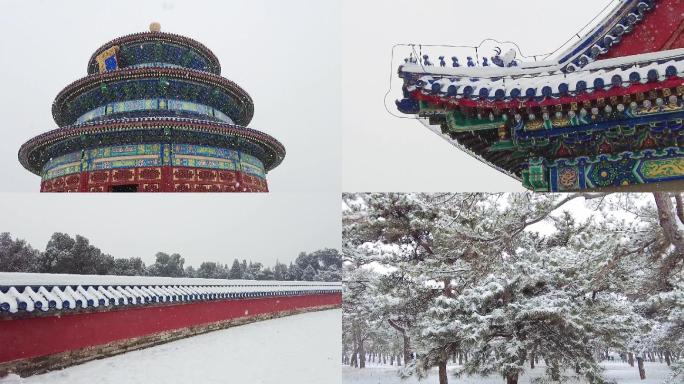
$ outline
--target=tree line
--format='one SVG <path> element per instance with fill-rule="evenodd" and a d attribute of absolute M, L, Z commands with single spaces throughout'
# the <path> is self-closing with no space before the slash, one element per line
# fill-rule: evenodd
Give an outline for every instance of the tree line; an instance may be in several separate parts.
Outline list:
<path fill-rule="evenodd" d="M 139 276 L 189 277 L 224 279 L 331 281 L 340 281 L 342 262 L 338 249 L 322 249 L 311 253 L 301 252 L 296 259 L 288 264 L 277 262 L 272 266 L 265 266 L 260 263 L 235 258 L 231 265 L 210 261 L 203 262 L 196 268 L 190 265 L 185 266 L 185 259 L 178 253 L 169 254 L 164 252 L 157 252 L 154 264 L 146 265 L 140 257 L 117 258 L 103 252 L 85 237 L 80 235 L 73 237 L 67 234 L 57 232 L 52 235 L 44 251 L 40 251 L 34 248 L 24 240 L 13 238 L 9 232 L 0 233 L 0 272 L 24 272 Z"/>
<path fill-rule="evenodd" d="M 591 383 L 607 383 L 601 363 L 607 360 L 622 360 L 633 367 L 634 378 L 647 379 L 645 361 L 660 361 L 671 367 L 671 382 L 680 382 L 684 377 L 684 200 L 680 194 L 512 194 L 466 193 L 458 194 L 345 194 L 343 216 L 343 364 L 363 369 L 369 363 L 398 365 L 400 374 L 424 377 L 436 367 L 440 384 L 449 382 L 447 364 L 456 375 L 499 376 L 508 384 L 517 384 L 521 376 L 536 368 L 544 371 L 543 382 L 585 381 Z M 591 215 L 581 221 L 569 206 L 580 202 Z"/>

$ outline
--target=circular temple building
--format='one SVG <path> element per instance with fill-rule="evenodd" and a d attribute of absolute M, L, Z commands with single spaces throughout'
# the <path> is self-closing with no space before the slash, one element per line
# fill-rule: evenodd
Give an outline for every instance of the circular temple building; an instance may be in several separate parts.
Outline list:
<path fill-rule="evenodd" d="M 25 168 L 41 177 L 41 192 L 268 192 L 266 173 L 280 164 L 286 154 L 283 145 L 271 136 L 247 127 L 253 116 L 254 105 L 249 95 L 238 85 L 220 76 L 219 59 L 204 45 L 187 37 L 160 32 L 158 23 L 152 23 L 149 32 L 133 34 L 115 39 L 98 48 L 88 62 L 87 76 L 67 86 L 57 95 L 52 108 L 53 117 L 60 128 L 44 133 L 26 142 L 19 150 L 19 160 Z"/>

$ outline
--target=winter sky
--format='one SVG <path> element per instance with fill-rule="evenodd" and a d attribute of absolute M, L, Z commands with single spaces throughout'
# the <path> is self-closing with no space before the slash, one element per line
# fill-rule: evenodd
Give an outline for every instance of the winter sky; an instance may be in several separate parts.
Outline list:
<path fill-rule="evenodd" d="M 236 194 L 229 196 L 221 194 L 70 194 L 67 199 L 63 194 L 2 194 L 0 201 L 0 232 L 8 231 L 15 237 L 24 239 L 38 249 L 43 251 L 53 231 L 83 235 L 104 252 L 116 257 L 140 257 L 148 264 L 153 262 L 157 251 L 181 253 L 187 264 L 197 267 L 203 261 L 216 261 L 229 264 L 235 258 L 261 262 L 266 266 L 273 265 L 276 260 L 287 263 L 295 259 L 300 251 L 310 252 L 325 247 L 340 248 L 341 221 L 339 207 L 339 196 L 329 194 L 324 198 L 308 193 Z"/>
<path fill-rule="evenodd" d="M 311 251 L 324 247 L 339 247 L 340 135 L 340 40 L 339 1 L 293 0 L 285 2 L 262 0 L 209 1 L 205 0 L 121 0 L 114 2 L 29 0 L 23 1 L 0 0 L 0 107 L 3 119 L 0 125 L 0 192 L 38 192 L 40 179 L 24 169 L 17 160 L 17 152 L 21 144 L 35 135 L 57 128 L 51 114 L 52 100 L 64 86 L 86 75 L 86 65 L 91 55 L 99 46 L 119 36 L 148 30 L 151 21 L 161 22 L 162 31 L 184 35 L 200 41 L 212 50 L 221 61 L 222 75 L 236 82 L 251 95 L 255 103 L 255 115 L 249 126 L 272 135 L 286 146 L 287 152 L 284 162 L 267 176 L 272 193 L 251 196 L 214 194 L 193 195 L 117 196 L 73 195 L 43 196 L 36 193 L 0 195 L 0 230 L 29 241 L 36 248 L 43 249 L 52 233 L 56 231 L 84 235 L 105 252 L 117 257 L 140 257 L 149 264 L 157 251 L 178 252 L 193 266 L 208 260 L 230 263 L 236 256 L 271 265 L 278 259 L 282 262 L 293 260 L 300 251 Z"/>
<path fill-rule="evenodd" d="M 389 87 L 390 78 L 397 79 L 396 69 L 405 56 L 396 57 L 390 65 L 392 46 L 399 43 L 464 45 L 476 46 L 486 38 L 516 42 L 526 55 L 550 52 L 562 45 L 609 3 L 618 0 L 578 0 L 569 4 L 563 1 L 521 0 L 512 1 L 498 0 L 465 1 L 443 0 L 426 0 L 418 2 L 411 0 L 345 0 L 342 7 L 343 113 L 343 191 L 523 191 L 520 182 L 490 168 L 452 146 L 415 120 L 393 117 L 384 108 L 383 98 Z M 396 114 L 394 100 L 402 97 L 399 83 L 387 99 L 387 107 Z"/>
<path fill-rule="evenodd" d="M 88 1 L 0 0 L 0 110 L 2 114 L 0 149 L 0 191 L 33 192 L 39 189 L 39 177 L 23 169 L 17 159 L 18 147 L 33 136 L 57 128 L 51 116 L 51 105 L 58 92 L 73 81 L 85 76 L 87 63 L 92 53 L 103 44 L 119 36 L 146 31 L 152 21 L 161 22 L 162 31 L 184 35 L 198 40 L 214 52 L 221 62 L 223 76 L 235 81 L 249 93 L 255 102 L 255 115 L 249 126 L 272 135 L 286 146 L 287 153 L 284 162 L 268 175 L 270 189 L 274 192 L 316 191 L 340 194 L 340 26 L 338 1 L 290 0 L 285 2 L 264 0 L 146 0 Z"/>
<path fill-rule="evenodd" d="M 264 0 L 165 0 L 101 2 L 84 1 L 0 1 L 0 72 L 2 121 L 0 147 L 0 192 L 38 192 L 39 178 L 23 169 L 16 158 L 19 146 L 33 136 L 57 128 L 50 113 L 54 96 L 66 85 L 86 75 L 87 60 L 96 48 L 115 37 L 147 30 L 150 21 L 160 21 L 163 30 L 192 37 L 209 46 L 222 62 L 222 74 L 241 85 L 255 100 L 255 116 L 249 126 L 273 135 L 288 148 L 284 163 L 269 174 L 270 194 L 255 196 L 218 195 L 186 196 L 71 196 L 4 195 L 0 200 L 0 231 L 8 231 L 42 249 L 53 231 L 83 234 L 104 251 L 118 257 L 140 256 L 149 263 L 156 251 L 180 252 L 191 265 L 205 260 L 230 261 L 236 256 L 270 264 L 277 258 L 286 262 L 300 251 L 339 245 L 339 194 L 341 187 L 346 191 L 505 191 L 521 190 L 519 182 L 487 167 L 440 139 L 415 121 L 393 117 L 383 107 L 383 98 L 397 67 L 389 62 L 392 44 L 409 42 L 476 45 L 486 37 L 516 41 L 525 52 L 546 52 L 554 49 L 590 20 L 609 1 L 579 0 L 567 8 L 562 1 L 498 0 L 471 2 L 444 0 L 407 1 L 403 0 L 343 1 L 294 0 L 283 2 Z"/>

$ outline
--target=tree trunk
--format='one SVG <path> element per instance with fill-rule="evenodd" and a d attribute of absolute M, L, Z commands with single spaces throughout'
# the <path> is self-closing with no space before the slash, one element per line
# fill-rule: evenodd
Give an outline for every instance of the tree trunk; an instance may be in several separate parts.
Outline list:
<path fill-rule="evenodd" d="M 683 223 L 684 223 L 684 199 L 682 198 L 682 194 L 678 193 L 676 195 L 675 193 L 676 207 L 676 211 L 678 219 Z"/>
<path fill-rule="evenodd" d="M 450 278 L 446 278 L 442 280 L 444 285 L 443 289 L 443 293 L 446 297 L 450 297 L 452 296 L 451 287 L 450 288 L 451 283 L 451 279 Z"/>
<path fill-rule="evenodd" d="M 352 328 L 353 332 L 353 339 L 352 356 L 351 365 L 356 368 L 358 368 L 359 348 L 358 342 L 359 338 L 358 329 L 356 326 Z"/>
<path fill-rule="evenodd" d="M 668 351 L 664 351 L 664 355 L 665 361 L 668 367 L 669 366 L 671 365 L 671 361 L 670 352 Z"/>
<path fill-rule="evenodd" d="M 644 366 L 643 357 L 637 357 L 637 361 L 640 378 L 641 380 L 645 380 L 646 378 L 646 376 Z"/>
<path fill-rule="evenodd" d="M 439 368 L 439 384 L 448 384 L 447 369 L 447 365 L 445 360 L 444 362 L 440 362 L 438 366 Z"/>
<path fill-rule="evenodd" d="M 410 349 L 410 338 L 407 334 L 406 329 L 405 329 L 392 320 L 388 318 L 388 323 L 400 333 L 403 337 L 403 346 L 404 362 L 407 363 L 412 360 L 412 357 Z"/>
<path fill-rule="evenodd" d="M 397 361 L 397 366 L 401 366 L 401 355 L 397 355 L 396 357 Z"/>
<path fill-rule="evenodd" d="M 403 336 L 404 358 L 405 363 L 408 362 L 412 360 L 412 354 L 410 348 L 410 340 L 409 336 L 405 335 Z"/>
<path fill-rule="evenodd" d="M 534 369 L 535 367 L 536 350 L 536 346 L 531 353 L 530 356 L 530 369 Z"/>
<path fill-rule="evenodd" d="M 394 365 L 394 355 L 391 355 L 390 358 L 390 365 Z"/>
<path fill-rule="evenodd" d="M 506 384 L 518 384 L 518 373 L 510 374 L 509 373 L 506 379 Z"/>
<path fill-rule="evenodd" d="M 677 222 L 679 218 L 675 212 L 675 209 L 672 203 L 670 193 L 656 192 L 653 193 L 657 208 L 659 217 L 659 222 L 666 238 L 674 247 L 679 255 L 684 254 L 684 239 L 681 232 L 679 230 L 679 226 Z"/>
<path fill-rule="evenodd" d="M 554 381 L 560 381 L 560 369 L 557 363 L 553 362 L 551 364 L 551 379 Z"/>
<path fill-rule="evenodd" d="M 458 362 L 459 365 L 463 365 L 463 353 L 459 353 Z"/>
<path fill-rule="evenodd" d="M 362 339 L 359 343 L 359 348 L 358 346 L 359 352 L 359 367 L 360 369 L 365 368 L 366 364 L 366 357 L 363 343 L 364 343 Z"/>
<path fill-rule="evenodd" d="M 634 357 L 632 352 L 629 352 L 628 355 L 628 362 L 631 367 L 634 367 Z"/>

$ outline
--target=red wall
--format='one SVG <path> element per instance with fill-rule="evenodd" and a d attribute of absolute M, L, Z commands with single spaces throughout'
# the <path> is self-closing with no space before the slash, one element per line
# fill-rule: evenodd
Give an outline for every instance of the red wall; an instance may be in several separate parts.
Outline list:
<path fill-rule="evenodd" d="M 41 192 L 109 192 L 111 186 L 136 184 L 138 192 L 268 192 L 266 180 L 242 172 L 206 169 L 202 168 L 162 166 L 164 167 L 149 167 L 127 168 L 78 173 L 55 178 L 41 182 Z"/>
<path fill-rule="evenodd" d="M 638 23 L 633 31 L 623 36 L 622 41 L 610 49 L 606 55 L 600 58 L 612 58 L 679 48 L 684 47 L 684 5 L 684 1 L 680 0 L 661 0 L 656 3 L 655 8 L 647 12 L 645 19 Z"/>
<path fill-rule="evenodd" d="M 208 323 L 248 316 L 329 305 L 341 305 L 341 294 L 323 294 L 321 295 L 210 301 L 204 302 L 138 307 L 121 307 L 106 311 L 6 320 L 0 321 L 0 363 L 41 356 L 103 344 L 118 340 L 133 338 Z"/>

